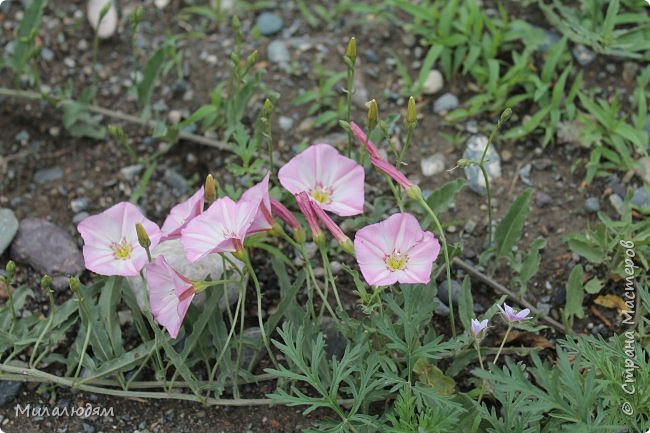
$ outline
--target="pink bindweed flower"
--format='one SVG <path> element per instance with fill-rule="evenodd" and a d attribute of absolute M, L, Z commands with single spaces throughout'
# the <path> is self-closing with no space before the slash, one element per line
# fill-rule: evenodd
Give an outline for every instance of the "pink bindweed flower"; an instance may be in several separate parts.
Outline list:
<path fill-rule="evenodd" d="M 282 186 L 295 195 L 301 192 L 305 192 L 325 210 L 332 212 L 340 216 L 350 216 L 359 214 L 363 212 L 364 198 L 364 169 L 355 161 L 340 154 L 335 148 L 328 144 L 317 144 L 309 147 L 304 151 L 293 158 L 279 170 L 278 177 Z"/>
<path fill-rule="evenodd" d="M 274 221 L 271 211 L 269 188 L 270 170 L 261 181 L 243 193 L 239 201 L 259 201 L 259 208 L 256 214 L 253 222 L 247 231 L 247 235 L 249 235 L 269 230 L 272 228 Z"/>
<path fill-rule="evenodd" d="M 354 248 L 352 242 L 348 236 L 344 234 L 342 230 L 321 207 L 315 202 L 311 201 L 311 207 L 313 212 L 331 233 L 345 251 L 351 254 L 355 253 L 354 252 Z"/>
<path fill-rule="evenodd" d="M 371 158 L 375 158 L 382 159 L 380 154 L 376 147 L 372 141 L 368 139 L 364 131 L 354 122 L 350 122 L 350 127 L 353 133 L 357 138 L 362 146 L 364 146 L 368 152 Z"/>
<path fill-rule="evenodd" d="M 419 191 L 419 187 L 411 182 L 403 173 L 394 166 L 389 163 L 380 157 L 379 158 L 371 157 L 370 160 L 373 166 L 379 170 L 393 179 L 397 183 L 406 191 L 410 194 Z"/>
<path fill-rule="evenodd" d="M 297 230 L 301 228 L 301 226 L 299 222 L 296 218 L 282 203 L 272 197 L 270 200 L 271 208 L 274 214 L 278 216 L 282 220 L 293 230 Z"/>
<path fill-rule="evenodd" d="M 312 232 L 312 237 L 315 242 L 319 242 L 324 241 L 324 235 L 320 227 L 315 213 L 312 206 L 311 200 L 306 192 L 300 192 L 295 195 L 298 206 L 301 211 L 304 215 L 307 222 Z"/>
<path fill-rule="evenodd" d="M 476 319 L 472 319 L 471 322 L 471 331 L 472 335 L 476 338 L 482 338 L 488 326 L 488 320 L 486 319 L 482 321 L 480 321 Z"/>
<path fill-rule="evenodd" d="M 167 217 L 161 229 L 162 235 L 161 241 L 181 238 L 181 232 L 193 218 L 199 215 L 203 212 L 204 202 L 204 188 L 202 185 L 201 188 L 187 200 L 174 206 Z"/>
<path fill-rule="evenodd" d="M 513 308 L 508 305 L 504 303 L 503 308 L 499 305 L 497 305 L 502 314 L 506 319 L 510 323 L 518 322 L 528 320 L 533 318 L 529 316 L 530 310 L 526 309 L 516 312 Z"/>
<path fill-rule="evenodd" d="M 258 213 L 261 199 L 251 201 L 243 200 L 235 202 L 227 196 L 217 200 L 201 215 L 193 219 L 182 231 L 181 241 L 187 257 L 190 262 L 195 262 L 212 253 L 235 252 L 243 249 L 243 242 Z"/>
<path fill-rule="evenodd" d="M 172 338 L 176 338 L 188 309 L 196 293 L 191 281 L 173 269 L 167 262 L 163 255 L 155 258 L 152 262 L 146 265 L 144 273 L 148 288 L 151 310 L 155 318 L 160 324 L 166 328 Z"/>
<path fill-rule="evenodd" d="M 105 275 L 137 276 L 148 260 L 146 251 L 139 243 L 136 228 L 136 223 L 141 223 L 151 242 L 150 248 L 154 248 L 160 241 L 161 235 L 159 227 L 153 222 L 144 217 L 135 205 L 127 202 L 121 202 L 99 214 L 88 217 L 78 224 L 77 229 L 84 240 L 83 253 L 86 268 L 98 274 Z"/>
<path fill-rule="evenodd" d="M 422 230 L 417 220 L 413 215 L 406 213 L 397 213 L 381 222 L 364 227 L 356 233 L 354 244 L 357 259 L 362 273 L 368 284 L 380 286 L 389 285 L 396 283 L 429 283 L 431 274 L 432 266 L 440 251 L 440 244 L 431 232 Z"/>

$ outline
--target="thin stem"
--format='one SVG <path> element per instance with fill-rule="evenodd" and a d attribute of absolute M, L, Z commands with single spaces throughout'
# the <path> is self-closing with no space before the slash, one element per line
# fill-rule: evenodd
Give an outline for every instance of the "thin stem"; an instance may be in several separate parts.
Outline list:
<path fill-rule="evenodd" d="M 453 304 L 452 299 L 451 272 L 450 270 L 451 266 L 446 238 L 442 227 L 436 215 L 431 208 L 421 196 L 418 201 L 431 217 L 435 228 L 439 233 L 442 244 L 443 252 L 445 260 L 446 276 L 447 280 L 448 302 L 450 313 L 450 322 L 453 336 L 455 337 L 456 333 Z"/>
<path fill-rule="evenodd" d="M 217 368 L 225 352 L 229 347 L 237 322 L 242 303 L 245 297 L 245 288 L 242 283 L 235 311 L 234 319 L 231 322 L 231 327 L 225 343 L 218 356 L 214 366 L 210 373 L 209 378 L 209 382 L 212 382 L 215 376 Z M 233 386 L 236 386 L 236 380 Z"/>
<path fill-rule="evenodd" d="M 46 287 L 48 293 L 49 303 L 49 316 L 47 322 L 45 326 L 41 332 L 35 344 L 30 357 L 29 365 L 33 368 L 37 359 L 36 355 L 38 351 L 39 346 L 46 334 L 49 330 L 53 322 L 54 316 L 55 303 L 51 288 Z"/>
<path fill-rule="evenodd" d="M 500 355 L 508 336 L 512 328 L 512 324 L 509 323 L 508 328 L 501 344 L 493 362 L 493 365 L 495 365 Z"/>
<path fill-rule="evenodd" d="M 353 93 L 354 81 L 355 69 L 348 66 L 347 75 L 346 101 L 346 120 L 349 124 L 351 120 L 352 95 Z M 347 156 L 350 157 L 352 152 L 353 142 L 353 137 L 352 133 L 348 130 L 348 143 Z"/>
<path fill-rule="evenodd" d="M 247 252 L 245 258 L 245 263 L 249 273 L 253 280 L 256 291 L 257 299 L 257 305 L 258 321 L 260 329 L 262 336 L 263 342 L 268 352 L 270 358 L 275 368 L 279 370 L 279 367 L 271 349 L 269 341 L 266 332 L 263 320 L 262 313 L 262 298 L 261 287 L 258 279 L 250 259 L 250 257 Z"/>
<path fill-rule="evenodd" d="M 403 159 L 407 152 L 410 145 L 412 139 L 413 129 L 412 127 L 407 127 L 407 134 L 405 143 L 398 157 L 396 167 L 399 169 L 401 166 Z"/>
<path fill-rule="evenodd" d="M 330 262 L 327 253 L 325 246 L 321 244 L 320 251 L 326 273 L 326 277 L 331 281 L 331 285 L 335 296 L 338 308 L 342 311 L 344 311 L 344 309 L 340 299 L 334 278 L 332 271 Z"/>
<path fill-rule="evenodd" d="M 6 278 L 4 279 L 6 287 L 10 308 L 12 319 L 11 325 L 9 331 L 10 335 L 13 331 L 17 320 L 17 316 L 13 296 L 13 289 L 11 283 L 13 283 Z"/>
<path fill-rule="evenodd" d="M 485 370 L 480 350 L 480 345 L 478 341 L 475 341 L 474 346 L 477 352 L 477 356 L 479 361 L 480 367 L 483 370 Z M 480 405 L 485 388 L 485 378 L 482 382 L 480 393 L 478 398 L 478 402 Z"/>
<path fill-rule="evenodd" d="M 491 196 L 490 182 L 489 181 L 488 174 L 482 162 L 479 167 L 484 177 L 485 181 L 487 197 L 488 205 L 488 248 L 492 246 L 493 223 L 493 216 Z"/>

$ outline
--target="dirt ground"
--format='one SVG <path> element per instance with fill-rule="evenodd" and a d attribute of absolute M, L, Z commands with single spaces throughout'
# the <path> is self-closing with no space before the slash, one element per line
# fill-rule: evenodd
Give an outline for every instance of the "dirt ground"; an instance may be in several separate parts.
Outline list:
<path fill-rule="evenodd" d="M 71 137 L 62 126 L 62 111 L 35 101 L 0 97 L 0 199 L 0 207 L 12 207 L 18 218 L 43 217 L 76 235 L 71 201 L 82 196 L 88 199 L 87 213 L 94 214 L 121 200 L 128 199 L 140 177 L 126 178 L 122 169 L 134 163 L 124 149 L 112 139 L 95 140 Z M 27 385 L 15 401 L 0 409 L 0 428 L 7 432 L 205 432 L 209 433 L 260 432 L 300 432 L 310 421 L 296 409 L 280 407 L 204 408 L 197 404 L 171 401 L 134 401 L 59 390 L 55 401 L 49 402 Z M 253 38 L 250 32 L 255 16 L 253 12 L 242 13 L 242 27 L 248 31 L 244 49 L 261 51 L 258 67 L 267 69 L 264 80 L 268 88 L 280 94 L 275 111 L 294 120 L 295 128 L 283 129 L 275 121 L 273 133 L 283 160 L 292 156 L 292 147 L 303 141 L 340 140 L 341 130 L 326 131 L 299 126 L 304 120 L 304 108 L 290 104 L 300 89 L 311 89 L 319 83 L 310 65 L 319 61 L 328 69 L 345 70 L 340 56 L 351 34 L 357 37 L 363 80 L 369 96 L 378 99 L 383 113 L 400 111 L 407 104 L 403 97 L 384 97 L 397 89 L 398 72 L 385 61 L 395 53 L 412 61 L 419 60 L 401 28 L 343 17 L 327 27 L 310 29 L 291 1 L 274 11 L 284 19 L 284 27 L 298 26 L 291 38 L 299 38 L 306 48 L 291 53 L 297 69 L 289 74 L 267 60 L 266 52 L 269 38 Z M 568 232 L 583 231 L 598 218 L 585 212 L 582 204 L 587 197 L 598 196 L 606 213 L 615 214 L 605 197 L 605 186 L 600 180 L 589 186 L 582 185 L 583 169 L 571 170 L 576 160 L 586 162 L 587 154 L 574 146 L 557 146 L 544 149 L 535 136 L 521 143 L 495 143 L 503 159 L 503 176 L 494 184 L 495 217 L 501 217 L 515 198 L 527 187 L 519 177 L 519 170 L 530 162 L 533 166 L 530 179 L 535 190 L 549 194 L 552 202 L 540 208 L 533 202 L 524 235 L 525 245 L 539 236 L 548 240 L 539 270 L 526 297 L 534 304 L 547 295 L 555 312 L 564 305 L 555 302 L 555 295 L 564 285 L 573 262 L 563 238 Z M 54 53 L 53 61 L 42 61 L 43 84 L 55 90 L 72 82 L 75 95 L 91 80 L 84 68 L 92 62 L 92 31 L 84 20 L 73 26 L 76 11 L 85 9 L 83 1 L 50 1 L 39 38 Z M 177 78 L 171 72 L 155 90 L 153 102 L 164 101 L 167 108 L 161 116 L 172 110 L 192 110 L 209 101 L 210 91 L 228 75 L 228 56 L 233 44 L 229 26 L 209 27 L 208 38 L 190 41 L 183 49 L 185 69 L 184 86 L 193 93 L 173 91 Z M 194 187 L 209 171 L 227 183 L 223 168 L 230 155 L 183 140 L 162 158 L 140 204 L 149 218 L 161 222 L 170 207 L 188 194 L 170 187 L 168 170 L 179 174 Z M 427 178 L 420 173 L 419 161 L 439 151 L 446 156 L 446 168 L 452 168 L 461 157 L 469 132 L 466 124 L 450 126 L 430 109 L 435 96 L 424 96 L 417 100 L 421 115 L 407 169 L 411 179 L 418 180 L 423 190 L 432 190 L 451 179 L 463 176 L 462 169 Z M 99 105 L 134 114 L 138 108 L 123 83 L 130 79 L 132 69 L 128 24 L 123 22 L 119 35 L 100 44 Z M 456 198 L 454 208 L 442 218 L 457 228 L 449 231 L 448 241 L 463 244 L 465 258 L 472 259 L 482 250 L 483 235 L 464 234 L 462 228 L 485 200 L 467 189 Z M 148 52 L 167 32 L 183 32 L 176 18 L 182 2 L 174 1 L 162 12 L 149 3 L 141 32 L 142 52 Z M 94 419 L 15 416 L 15 404 L 50 407 L 63 402 L 80 407 L 90 401 L 94 407 L 113 408 L 114 416 Z M 147 129 L 123 124 L 137 153 L 152 153 L 163 144 L 147 136 Z M 607 88 L 616 83 L 616 73 L 597 79 L 602 64 L 596 61 L 586 68 L 585 86 L 598 85 Z M 33 181 L 35 171 L 59 166 L 64 174 L 54 181 L 38 184 Z M 486 306 L 499 297 L 491 288 L 476 285 L 475 297 Z M 27 267 L 19 266 L 18 281 L 34 284 L 40 277 Z M 530 8 L 510 11 L 514 16 L 539 22 L 539 12 Z M 22 6 L 16 1 L 0 18 L 0 24 L 15 19 Z M 459 79 L 444 86 L 463 100 L 466 83 Z M 489 132 L 494 118 L 475 119 L 481 132 Z M 487 222 L 482 215 L 473 234 L 485 233 Z M 360 124 L 365 120 L 365 108 L 355 107 L 355 117 Z M 217 58 L 216 64 L 207 63 L 201 56 L 205 51 Z M 123 11 L 132 10 L 136 2 L 120 2 Z M 6 46 L 9 34 L 0 34 L 0 47 Z M 0 86 L 12 86 L 8 77 L 0 77 Z M 71 57 L 77 65 L 71 68 L 64 62 Z M 376 62 L 367 54 L 370 50 L 380 59 Z M 2 267 L 8 258 L 6 253 L 0 260 Z M 261 97 L 253 103 L 259 109 Z M 22 132 L 29 137 L 19 141 Z M 458 141 L 448 139 L 458 134 Z"/>

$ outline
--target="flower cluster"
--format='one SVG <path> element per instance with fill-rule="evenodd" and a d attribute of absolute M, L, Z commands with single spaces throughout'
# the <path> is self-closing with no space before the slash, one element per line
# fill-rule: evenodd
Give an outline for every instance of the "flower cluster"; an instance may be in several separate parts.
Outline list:
<path fill-rule="evenodd" d="M 173 207 L 161 228 L 144 216 L 135 205 L 125 202 L 117 204 L 100 214 L 89 217 L 79 224 L 78 229 L 84 241 L 84 258 L 88 269 L 102 275 L 136 276 L 142 274 L 147 283 L 149 304 L 156 320 L 167 329 L 171 336 L 176 338 L 190 304 L 196 295 L 208 285 L 204 282 L 191 280 L 175 270 L 163 254 L 152 259 L 150 251 L 162 242 L 174 241 L 181 244 L 188 262 L 196 263 L 213 254 L 243 253 L 245 239 L 253 234 L 269 231 L 279 226 L 274 219 L 274 214 L 292 229 L 298 242 L 305 242 L 301 222 L 280 202 L 269 195 L 270 171 L 260 182 L 244 192 L 238 201 L 226 196 L 217 198 L 212 177 L 187 200 Z M 332 234 L 343 250 L 355 255 L 362 274 L 369 285 L 382 286 L 398 283 L 429 283 L 433 264 L 440 252 L 440 243 L 430 231 L 423 231 L 415 217 L 407 213 L 394 214 L 385 220 L 358 230 L 353 242 L 328 213 L 343 217 L 359 215 L 364 211 L 364 168 L 355 161 L 342 155 L 330 144 L 314 144 L 279 168 L 278 177 L 280 184 L 294 196 L 316 243 L 323 248 L 325 239 L 321 224 Z M 353 122 L 351 128 L 367 150 L 375 167 L 390 176 L 410 193 L 418 188 L 397 169 L 383 159 L 375 146 Z"/>

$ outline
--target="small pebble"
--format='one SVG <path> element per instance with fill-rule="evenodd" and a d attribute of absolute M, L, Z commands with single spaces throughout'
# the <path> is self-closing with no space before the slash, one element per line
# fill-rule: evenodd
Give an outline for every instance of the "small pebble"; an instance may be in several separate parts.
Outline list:
<path fill-rule="evenodd" d="M 439 174 L 443 172 L 445 168 L 445 159 L 444 155 L 440 153 L 437 153 L 429 157 L 421 160 L 421 169 L 424 176 L 431 176 Z"/>
<path fill-rule="evenodd" d="M 596 53 L 595 53 L 588 48 L 583 45 L 578 44 L 573 47 L 572 52 L 574 56 L 578 62 L 581 66 L 586 66 L 590 64 L 596 57 Z"/>
<path fill-rule="evenodd" d="M 262 12 L 257 18 L 255 24 L 259 29 L 261 34 L 265 36 L 269 36 L 274 34 L 280 31 L 283 26 L 283 22 L 281 18 L 277 15 L 273 13 L 267 12 Z"/>
<path fill-rule="evenodd" d="M 425 80 L 423 84 L 422 90 L 423 94 L 428 95 L 432 95 L 436 93 L 442 89 L 444 85 L 444 80 L 442 75 L 440 71 L 433 69 L 435 70 L 430 71 Z"/>
<path fill-rule="evenodd" d="M 280 116 L 278 119 L 278 124 L 281 129 L 285 131 L 286 131 L 290 130 L 293 126 L 294 123 L 292 118 L 291 118 L 287 116 Z"/>
<path fill-rule="evenodd" d="M 61 179 L 63 176 L 63 171 L 59 166 L 39 170 L 34 173 L 33 178 L 33 182 L 40 184 L 44 184 Z"/>
<path fill-rule="evenodd" d="M 267 50 L 267 55 L 269 60 L 273 63 L 280 64 L 284 64 L 289 63 L 291 59 L 289 51 L 285 42 L 281 40 L 274 40 L 268 45 Z"/>
<path fill-rule="evenodd" d="M 538 208 L 542 208 L 552 203 L 552 199 L 551 196 L 541 191 L 537 191 L 535 194 L 535 201 L 536 205 Z"/>
<path fill-rule="evenodd" d="M 445 113 L 453 110 L 457 108 L 459 104 L 458 97 L 452 93 L 446 93 L 440 97 L 434 102 L 433 109 L 434 113 L 438 114 L 441 113 Z"/>

